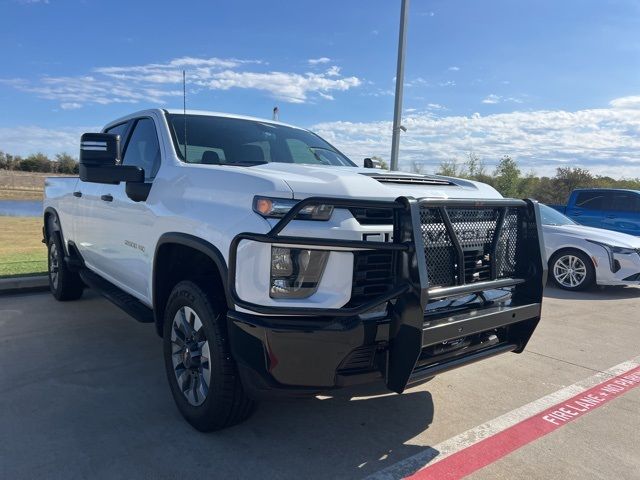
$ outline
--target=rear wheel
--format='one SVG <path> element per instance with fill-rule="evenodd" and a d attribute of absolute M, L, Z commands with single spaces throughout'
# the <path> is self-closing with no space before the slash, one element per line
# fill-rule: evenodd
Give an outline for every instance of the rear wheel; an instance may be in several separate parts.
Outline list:
<path fill-rule="evenodd" d="M 557 253 L 553 256 L 550 262 L 550 270 L 555 283 L 562 289 L 576 291 L 591 288 L 595 283 L 595 269 L 591 260 L 587 255 L 582 252 L 574 250 Z"/>
<path fill-rule="evenodd" d="M 225 428 L 241 422 L 250 416 L 254 408 L 254 402 L 245 395 L 226 338 L 224 322 L 225 318 L 220 302 L 205 292 L 196 283 L 189 281 L 182 281 L 174 288 L 169 298 L 165 312 L 163 331 L 163 340 L 165 367 L 171 391 L 180 412 L 193 427 L 201 431 L 210 431 Z"/>
<path fill-rule="evenodd" d="M 50 291 L 57 300 L 62 301 L 76 300 L 81 297 L 84 289 L 84 285 L 77 272 L 70 271 L 64 260 L 64 252 L 62 242 L 57 232 L 53 232 L 49 237 L 48 242 L 48 274 Z"/>

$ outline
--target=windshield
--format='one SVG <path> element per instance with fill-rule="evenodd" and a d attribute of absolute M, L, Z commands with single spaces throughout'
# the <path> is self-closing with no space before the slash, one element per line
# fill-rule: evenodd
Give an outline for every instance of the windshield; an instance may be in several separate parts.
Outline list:
<path fill-rule="evenodd" d="M 555 226 L 560 225 L 573 225 L 577 223 L 575 222 L 561 213 L 554 209 L 548 206 L 543 204 L 539 204 L 541 216 L 542 224 L 545 225 L 551 225 Z"/>
<path fill-rule="evenodd" d="M 357 166 L 329 144 L 313 133 L 300 129 L 258 121 L 205 115 L 186 115 L 187 152 L 185 161 L 185 116 L 181 114 L 168 114 L 167 117 L 175 147 L 181 160 L 191 163 L 226 165 L 253 165 L 271 162 L 343 166 Z"/>

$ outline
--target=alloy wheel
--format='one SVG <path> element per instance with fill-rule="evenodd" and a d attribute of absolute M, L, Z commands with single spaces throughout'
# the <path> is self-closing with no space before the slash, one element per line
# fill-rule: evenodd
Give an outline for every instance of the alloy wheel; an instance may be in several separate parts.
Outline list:
<path fill-rule="evenodd" d="M 173 320 L 171 332 L 172 363 L 178 386 L 191 406 L 200 406 L 206 399 L 209 391 L 211 378 L 210 352 L 209 345 L 202 322 L 196 312 L 189 307 L 183 306 L 176 313 Z"/>
<path fill-rule="evenodd" d="M 587 276 L 587 268 L 583 261 L 578 257 L 574 255 L 565 255 L 559 258 L 558 258 L 553 267 L 553 274 L 556 281 L 564 287 L 573 289 L 579 287 L 585 280 Z"/>

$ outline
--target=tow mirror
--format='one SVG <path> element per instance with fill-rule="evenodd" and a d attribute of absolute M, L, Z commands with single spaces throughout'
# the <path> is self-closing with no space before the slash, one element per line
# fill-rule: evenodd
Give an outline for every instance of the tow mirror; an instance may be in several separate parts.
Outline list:
<path fill-rule="evenodd" d="M 120 136 L 106 133 L 86 133 L 82 135 L 79 162 L 79 174 L 82 181 L 95 183 L 118 184 L 122 182 L 144 182 L 144 170 L 136 166 L 121 165 L 120 158 Z"/>

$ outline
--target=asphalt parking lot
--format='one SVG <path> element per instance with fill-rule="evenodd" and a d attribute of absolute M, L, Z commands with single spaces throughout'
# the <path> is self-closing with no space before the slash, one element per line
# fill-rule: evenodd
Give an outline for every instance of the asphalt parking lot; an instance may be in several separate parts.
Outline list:
<path fill-rule="evenodd" d="M 640 358 L 640 288 L 613 288 L 572 295 L 549 287 L 546 293 L 543 320 L 524 354 L 508 354 L 443 375 L 404 394 L 353 398 L 347 396 L 299 401 L 262 403 L 253 417 L 243 424 L 211 435 L 198 433 L 182 420 L 169 393 L 162 366 L 161 343 L 152 325 L 140 324 L 90 291 L 78 302 L 58 303 L 47 293 L 0 295 L 0 478 L 245 478 L 249 477 L 276 478 L 392 478 L 415 471 L 416 466 L 439 454 L 437 446 L 463 444 L 457 438 L 493 429 L 500 431 L 500 421 L 525 405 L 600 374 L 618 364 Z M 640 470 L 640 388 L 631 389 L 557 429 L 474 471 L 472 479 L 638 479 Z"/>

